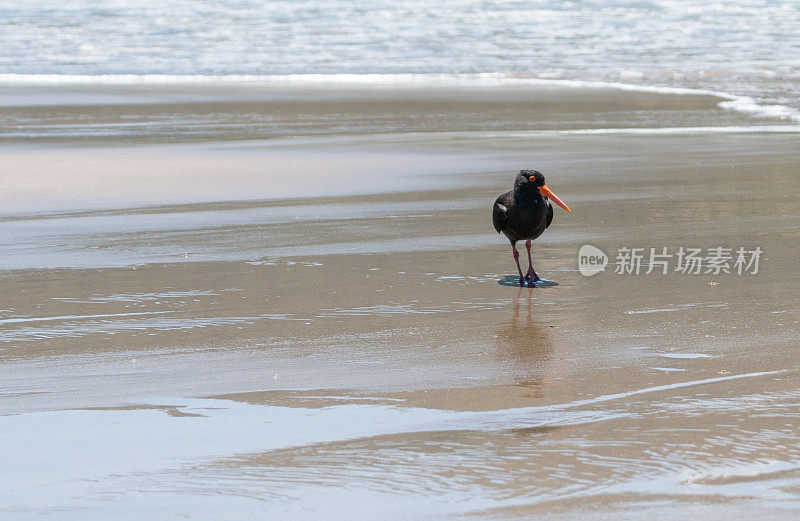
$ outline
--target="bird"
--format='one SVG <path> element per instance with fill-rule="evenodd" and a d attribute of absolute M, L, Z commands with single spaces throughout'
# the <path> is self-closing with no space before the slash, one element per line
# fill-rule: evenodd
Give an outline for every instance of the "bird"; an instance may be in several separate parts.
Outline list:
<path fill-rule="evenodd" d="M 553 209 L 551 200 L 566 211 L 571 212 L 570 208 L 546 186 L 544 175 L 537 170 L 521 170 L 516 176 L 513 189 L 499 196 L 494 203 L 492 214 L 493 225 L 496 231 L 505 235 L 510 241 L 515 262 L 518 269 L 520 286 L 524 286 L 526 281 L 531 286 L 540 279 L 532 266 L 531 251 L 531 241 L 539 237 L 551 223 L 553 218 Z M 519 261 L 519 254 L 515 243 L 524 239 L 528 255 L 529 265 L 527 273 L 523 275 Z"/>

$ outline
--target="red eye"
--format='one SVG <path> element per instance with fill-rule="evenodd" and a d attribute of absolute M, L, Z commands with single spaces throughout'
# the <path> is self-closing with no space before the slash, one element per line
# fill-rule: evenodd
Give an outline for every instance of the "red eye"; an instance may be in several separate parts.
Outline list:
<path fill-rule="evenodd" d="M 534 180 L 535 182 L 535 176 L 531 176 L 529 179 L 529 181 L 533 182 Z"/>

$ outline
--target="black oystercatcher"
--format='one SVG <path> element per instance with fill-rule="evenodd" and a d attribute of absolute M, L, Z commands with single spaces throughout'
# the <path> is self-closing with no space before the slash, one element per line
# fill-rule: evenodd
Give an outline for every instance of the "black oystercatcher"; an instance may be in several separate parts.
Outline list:
<path fill-rule="evenodd" d="M 550 190 L 545 184 L 545 178 L 540 172 L 533 170 L 521 170 L 515 179 L 514 188 L 498 197 L 493 206 L 493 224 L 498 233 L 504 233 L 511 243 L 514 257 L 520 276 L 520 286 L 524 286 L 526 279 L 531 287 L 540 278 L 533 269 L 531 257 L 531 241 L 539 237 L 550 224 L 553 217 L 553 210 L 550 199 L 565 210 L 571 211 L 569 207 Z M 519 253 L 515 245 L 518 240 L 525 240 L 529 263 L 527 274 L 523 276 L 519 261 Z"/>

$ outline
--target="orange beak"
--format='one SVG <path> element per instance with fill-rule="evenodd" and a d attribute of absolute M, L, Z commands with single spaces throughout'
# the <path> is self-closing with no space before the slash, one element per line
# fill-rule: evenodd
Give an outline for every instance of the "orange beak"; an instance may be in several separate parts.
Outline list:
<path fill-rule="evenodd" d="M 540 193 L 551 200 L 566 211 L 571 212 L 571 209 L 558 197 L 545 185 L 539 187 Z"/>

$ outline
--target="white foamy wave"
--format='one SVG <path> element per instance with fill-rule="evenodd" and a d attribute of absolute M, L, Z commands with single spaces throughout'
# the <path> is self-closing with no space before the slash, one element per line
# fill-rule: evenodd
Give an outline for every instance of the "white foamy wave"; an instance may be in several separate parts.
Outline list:
<path fill-rule="evenodd" d="M 475 73 L 453 74 L 420 73 L 312 74 L 258 75 L 243 74 L 223 75 L 110 74 L 106 75 L 17 74 L 0 74 L 0 84 L 21 86 L 28 85 L 172 85 L 195 84 L 266 84 L 359 86 L 367 85 L 406 86 L 473 86 L 477 87 L 496 86 L 518 86 L 523 85 L 613 89 L 671 94 L 708 95 L 730 99 L 735 96 L 717 92 L 690 88 L 633 84 L 617 82 L 551 78 L 520 74 L 500 73 Z"/>
<path fill-rule="evenodd" d="M 718 105 L 724 109 L 739 112 L 751 114 L 762 117 L 777 119 L 789 120 L 795 122 L 800 122 L 800 111 L 787 106 L 774 104 L 760 104 L 749 97 L 740 97 L 727 101 L 722 102 Z"/>
<path fill-rule="evenodd" d="M 369 86 L 439 87 L 544 86 L 591 89 L 609 89 L 679 95 L 696 95 L 711 96 L 723 99 L 718 105 L 724 109 L 764 118 L 800 122 L 800 111 L 789 106 L 773 104 L 761 104 L 752 98 L 713 90 L 617 82 L 535 77 L 522 74 L 497 73 L 445 74 L 425 73 L 311 74 L 261 75 L 242 74 L 224 75 L 111 74 L 107 75 L 17 74 L 0 74 L 0 85 L 17 86 L 46 85 L 67 85 L 159 86 L 196 84 L 225 85 Z M 635 79 L 631 73 L 624 77 Z"/>
<path fill-rule="evenodd" d="M 254 83 L 267 81 L 270 77 L 265 75 L 205 75 L 129 74 L 86 75 L 74 74 L 21 74 L 9 73 L 0 75 L 0 84 L 12 86 L 42 85 L 118 85 L 122 86 L 131 85 L 178 85 L 204 83 L 210 84 L 221 83 Z"/>

